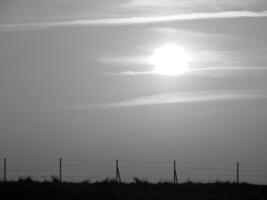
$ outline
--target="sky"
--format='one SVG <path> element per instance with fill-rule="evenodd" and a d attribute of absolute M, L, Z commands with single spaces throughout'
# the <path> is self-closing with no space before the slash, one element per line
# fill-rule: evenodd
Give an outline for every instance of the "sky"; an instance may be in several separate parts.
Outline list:
<path fill-rule="evenodd" d="M 210 0 L 85 0 L 37 0 L 0 0 L 0 157 L 27 158 L 56 158 L 61 157 L 79 158 L 156 160 L 205 161 L 267 163 L 265 153 L 267 149 L 267 37 L 267 2 L 263 0 L 234 0 L 230 1 Z M 152 73 L 154 68 L 147 60 L 155 50 L 165 44 L 176 44 L 184 48 L 193 58 L 188 71 L 178 76 L 169 76 Z"/>

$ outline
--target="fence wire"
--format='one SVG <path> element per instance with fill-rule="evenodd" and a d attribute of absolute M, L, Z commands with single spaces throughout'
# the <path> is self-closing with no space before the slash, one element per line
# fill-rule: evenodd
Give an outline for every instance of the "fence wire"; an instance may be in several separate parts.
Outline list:
<path fill-rule="evenodd" d="M 257 184 L 267 184 L 267 164 L 263 163 L 239 163 L 239 168 L 237 172 L 237 163 L 211 162 L 176 162 L 176 169 L 178 181 L 180 183 L 189 181 L 196 182 L 207 182 L 224 181 L 237 182 L 237 175 L 240 182 L 245 182 Z M 60 170 L 59 163 L 59 159 L 7 159 L 5 164 L 4 159 L 0 159 L 0 172 L 1 180 L 4 181 L 4 176 L 6 176 L 6 181 L 16 180 L 23 178 L 30 177 L 35 180 L 42 181 L 46 180 L 59 179 Z M 116 176 L 116 160 L 67 159 L 63 158 L 61 171 L 62 175 L 62 181 L 74 182 L 87 181 L 94 182 L 109 179 L 114 179 Z M 172 182 L 174 178 L 174 168 L 173 161 L 157 161 L 135 160 L 118 160 L 118 167 L 121 178 L 123 182 L 131 182 L 136 178 L 152 182 Z"/>

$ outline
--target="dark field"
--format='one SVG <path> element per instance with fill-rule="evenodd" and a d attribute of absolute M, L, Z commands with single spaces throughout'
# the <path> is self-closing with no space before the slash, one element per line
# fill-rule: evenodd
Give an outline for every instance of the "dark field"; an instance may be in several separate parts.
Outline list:
<path fill-rule="evenodd" d="M 210 184 L 194 183 L 190 182 L 176 185 L 169 183 L 161 183 L 153 184 L 137 180 L 133 183 L 128 184 L 124 183 L 119 184 L 113 181 L 106 181 L 95 183 L 84 182 L 82 183 L 60 183 L 56 181 L 52 182 L 35 182 L 29 179 L 14 182 L 0 183 L 0 189 L 1 199 L 47 199 L 45 200 L 52 199 L 99 199 L 130 200 L 135 199 L 146 200 L 150 199 L 161 200 L 179 199 L 184 200 L 210 200 L 214 199 L 225 200 L 241 199 L 246 200 L 263 200 L 267 199 L 267 186 L 261 186 L 242 183 L 238 185 L 233 183 L 208 183 Z"/>

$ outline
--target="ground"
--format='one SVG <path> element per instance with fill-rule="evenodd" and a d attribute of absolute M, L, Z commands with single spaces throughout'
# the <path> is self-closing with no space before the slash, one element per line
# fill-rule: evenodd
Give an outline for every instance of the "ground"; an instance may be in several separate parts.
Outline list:
<path fill-rule="evenodd" d="M 248 200 L 263 200 L 267 199 L 267 186 L 254 185 L 243 183 L 239 184 L 229 183 L 192 183 L 190 182 L 181 184 L 161 183 L 153 184 L 137 180 L 133 183 L 117 183 L 113 181 L 106 181 L 95 183 L 86 182 L 80 183 L 59 183 L 58 181 L 48 182 L 36 182 L 29 179 L 27 180 L 22 180 L 14 182 L 0 183 L 0 187 L 1 199 L 36 199 L 40 200 L 44 199 L 57 200 L 62 199 L 66 200 L 73 199 L 77 200 L 81 199 L 122 200 L 147 200 L 151 199 L 160 200 L 170 200 L 174 199 L 185 200 L 231 200 L 237 199 Z"/>

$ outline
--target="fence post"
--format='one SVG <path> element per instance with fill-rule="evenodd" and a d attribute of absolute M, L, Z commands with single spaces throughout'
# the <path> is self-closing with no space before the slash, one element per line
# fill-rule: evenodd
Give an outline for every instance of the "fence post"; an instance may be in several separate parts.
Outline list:
<path fill-rule="evenodd" d="M 62 158 L 60 158 L 59 161 L 59 180 L 61 184 L 62 181 Z"/>
<path fill-rule="evenodd" d="M 236 167 L 236 183 L 239 184 L 239 162 L 237 162 Z"/>
<path fill-rule="evenodd" d="M 178 184 L 178 179 L 176 169 L 176 162 L 174 159 L 173 166 L 173 182 L 174 184 Z"/>
<path fill-rule="evenodd" d="M 6 158 L 4 158 L 4 182 L 6 182 Z"/>
<path fill-rule="evenodd" d="M 119 169 L 118 163 L 118 159 L 116 159 L 116 181 L 117 183 L 121 183 L 121 179 Z"/>

